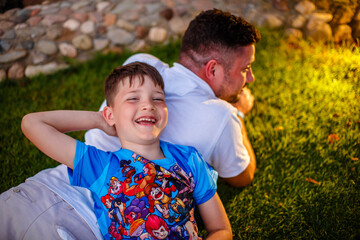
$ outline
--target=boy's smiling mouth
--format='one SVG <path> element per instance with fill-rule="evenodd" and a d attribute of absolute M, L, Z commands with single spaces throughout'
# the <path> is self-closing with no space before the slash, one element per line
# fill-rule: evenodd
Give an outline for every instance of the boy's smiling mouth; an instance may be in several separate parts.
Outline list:
<path fill-rule="evenodd" d="M 141 117 L 135 120 L 135 122 L 139 124 L 143 124 L 146 125 L 151 124 L 151 125 L 156 123 L 156 119 L 153 117 Z"/>

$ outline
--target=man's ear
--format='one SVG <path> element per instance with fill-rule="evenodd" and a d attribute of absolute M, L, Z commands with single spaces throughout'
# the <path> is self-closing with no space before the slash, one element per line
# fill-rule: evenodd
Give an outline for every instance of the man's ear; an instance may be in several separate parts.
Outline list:
<path fill-rule="evenodd" d="M 210 80 L 211 82 L 215 78 L 216 70 L 218 66 L 219 65 L 217 61 L 213 59 L 209 60 L 205 66 L 205 72 L 206 78 Z"/>
<path fill-rule="evenodd" d="M 112 108 L 108 106 L 105 106 L 102 112 L 102 114 L 105 120 L 108 124 L 108 125 L 113 126 L 114 126 L 115 123 L 113 115 Z"/>

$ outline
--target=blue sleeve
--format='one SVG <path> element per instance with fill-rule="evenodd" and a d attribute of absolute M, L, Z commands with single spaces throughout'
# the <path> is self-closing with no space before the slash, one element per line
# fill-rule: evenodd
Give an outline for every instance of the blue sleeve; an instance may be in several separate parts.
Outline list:
<path fill-rule="evenodd" d="M 217 183 L 218 173 L 203 159 L 201 155 L 197 150 L 193 148 L 193 150 L 191 154 L 188 162 L 191 168 L 194 175 L 195 187 L 193 195 L 195 200 L 198 205 L 206 202 L 213 197 L 216 192 L 217 188 Z"/>
<path fill-rule="evenodd" d="M 109 154 L 94 147 L 84 144 L 83 142 L 77 141 L 76 150 L 73 169 L 68 168 L 68 172 L 69 178 L 71 185 L 79 186 L 81 187 L 90 188 L 102 174 L 108 163 Z"/>

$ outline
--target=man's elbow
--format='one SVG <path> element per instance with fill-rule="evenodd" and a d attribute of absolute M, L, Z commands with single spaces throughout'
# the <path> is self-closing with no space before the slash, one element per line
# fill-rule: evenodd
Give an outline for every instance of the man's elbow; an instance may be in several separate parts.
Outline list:
<path fill-rule="evenodd" d="M 224 179 L 230 186 L 238 188 L 245 187 L 249 185 L 253 180 L 254 179 L 255 169 L 249 168 L 247 168 L 240 174 L 234 177 Z"/>

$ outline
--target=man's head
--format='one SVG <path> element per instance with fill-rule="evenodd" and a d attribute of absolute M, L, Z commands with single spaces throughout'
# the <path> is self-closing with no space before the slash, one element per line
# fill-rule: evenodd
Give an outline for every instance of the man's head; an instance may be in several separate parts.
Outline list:
<path fill-rule="evenodd" d="M 255 45 L 261 39 L 260 34 L 256 28 L 242 18 L 220 10 L 215 9 L 206 11 L 200 13 L 195 19 L 190 22 L 189 26 L 184 35 L 180 52 L 179 63 L 188 68 L 208 83 L 218 97 L 231 102 L 236 102 L 239 92 L 246 82 L 250 82 L 254 80 L 252 73 L 250 64 L 254 61 Z M 216 75 L 216 71 L 221 74 Z M 241 75 L 239 71 L 242 71 Z"/>
<path fill-rule="evenodd" d="M 105 96 L 107 101 L 107 105 L 103 110 L 103 117 L 110 126 L 115 126 L 117 134 L 124 148 L 132 149 L 136 145 L 141 145 L 145 144 L 158 143 L 160 134 L 164 129 L 167 123 L 168 114 L 165 100 L 164 87 L 164 83 L 162 77 L 154 67 L 144 63 L 135 62 L 124 66 L 116 68 L 112 72 L 107 78 L 105 84 Z"/>

